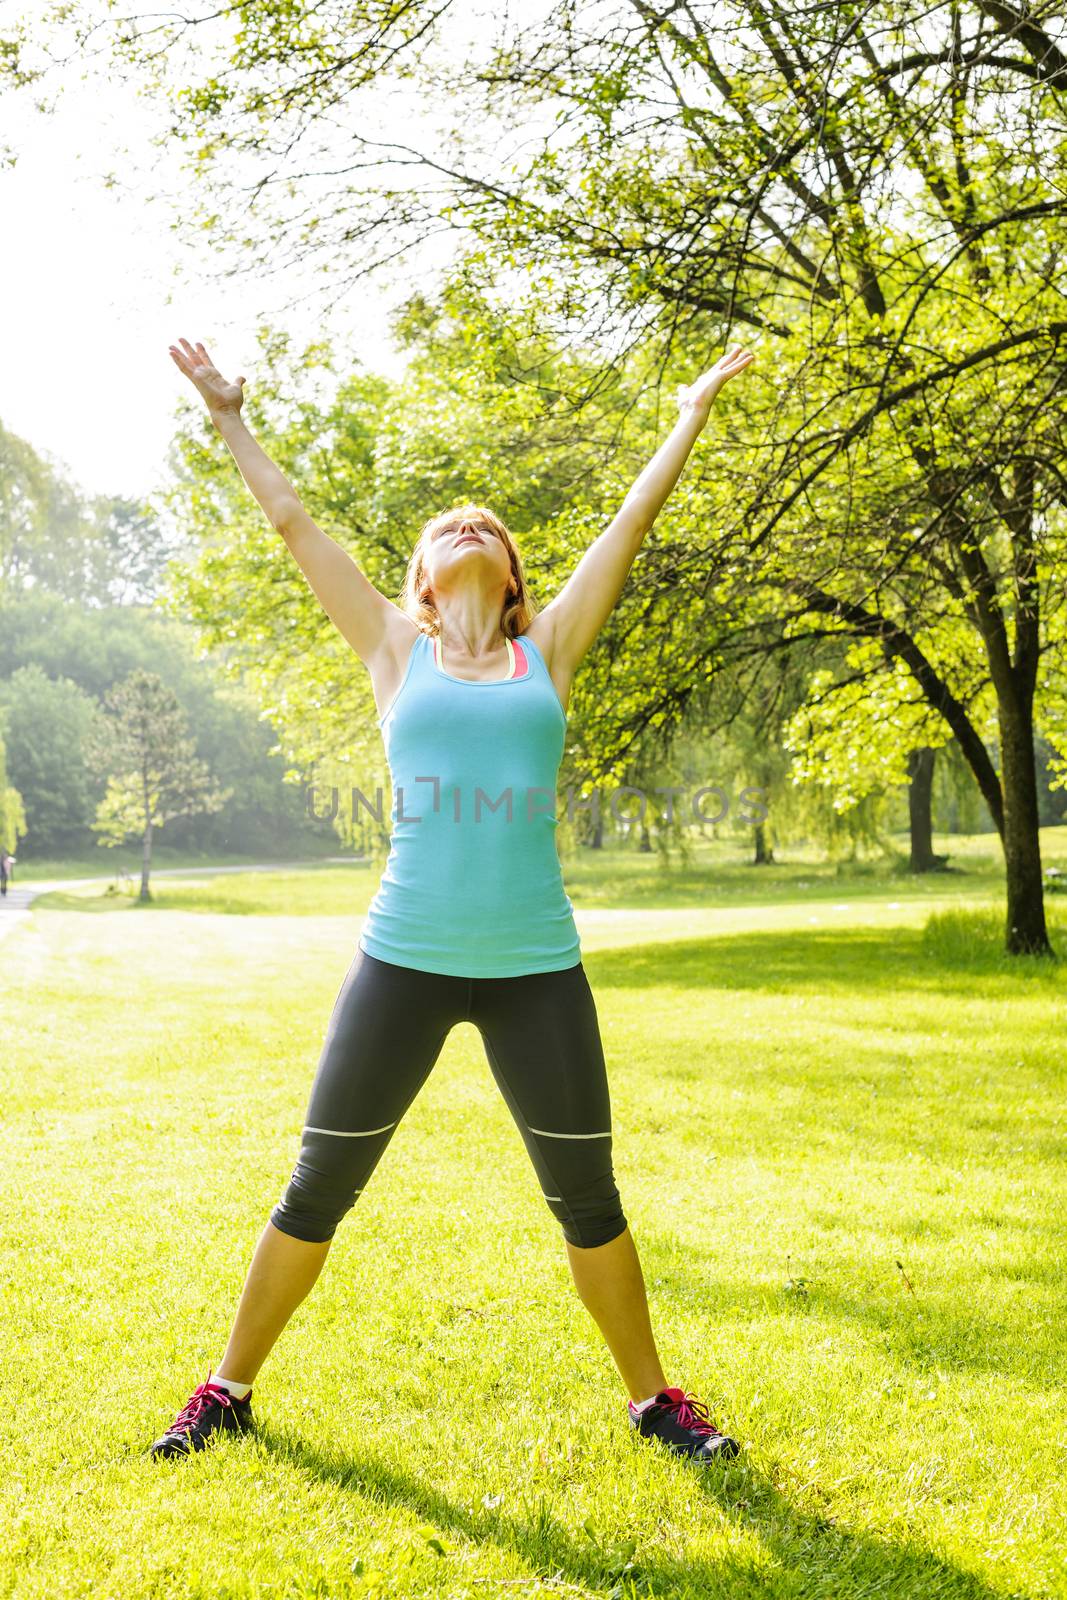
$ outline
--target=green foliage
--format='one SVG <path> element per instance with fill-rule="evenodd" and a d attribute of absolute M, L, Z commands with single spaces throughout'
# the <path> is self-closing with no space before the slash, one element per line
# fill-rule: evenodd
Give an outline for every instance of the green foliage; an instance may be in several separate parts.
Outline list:
<path fill-rule="evenodd" d="M 220 812 L 171 821 L 167 835 L 188 849 L 286 851 L 303 836 L 310 840 L 317 831 L 306 819 L 299 789 L 284 782 L 285 766 L 272 725 L 246 686 L 226 681 L 214 659 L 196 659 L 194 632 L 186 620 L 173 619 L 138 605 L 86 607 L 36 589 L 0 605 L 0 708 L 8 707 L 9 773 L 25 797 L 26 858 L 76 853 L 92 843 L 91 823 L 104 785 L 90 769 L 82 747 L 84 723 L 111 687 L 138 667 L 154 668 L 176 695 L 196 733 L 198 752 L 232 796 Z"/>
<path fill-rule="evenodd" d="M 19 838 L 26 833 L 26 822 L 22 796 L 8 781 L 6 747 L 3 733 L 5 716 L 3 704 L 0 702 L 0 849 L 6 849 L 14 855 L 17 848 Z"/>
<path fill-rule="evenodd" d="M 141 897 L 146 897 L 152 833 L 175 818 L 219 811 L 231 792 L 219 790 L 207 765 L 195 755 L 195 741 L 188 736 L 187 721 L 176 697 L 157 675 L 138 668 L 104 697 L 104 718 L 90 730 L 86 743 L 88 759 L 107 785 L 93 827 L 107 845 L 116 845 L 133 836 L 143 839 L 145 851 Z"/>
<path fill-rule="evenodd" d="M 536 426 L 549 474 L 580 431 L 620 417 L 613 400 L 647 391 L 581 489 L 535 523 L 553 557 L 602 517 L 635 444 L 646 459 L 658 428 L 657 400 L 735 337 L 759 350 L 752 372 L 716 406 L 707 441 L 634 570 L 630 592 L 584 672 L 573 758 L 590 775 L 636 758 L 645 733 L 683 724 L 690 700 L 754 637 L 866 643 L 885 663 L 866 662 L 867 698 L 848 702 L 847 728 L 831 740 L 846 805 L 908 753 L 888 749 L 893 726 L 914 739 L 917 715 L 902 712 L 898 668 L 957 739 L 998 827 L 1012 825 L 1010 894 L 1022 893 L 1019 863 L 1034 854 L 1037 820 L 1024 792 L 1007 797 L 988 753 L 984 723 L 993 702 L 1005 749 L 1036 723 L 1063 761 L 1062 684 L 1038 665 L 1063 660 L 1065 625 L 1067 386 L 1061 354 L 1067 319 L 1058 269 L 1064 211 L 1063 49 L 1051 20 L 967 0 L 794 10 L 696 0 L 685 8 L 599 10 L 584 0 L 565 0 L 535 20 L 505 17 L 458 53 L 447 48 L 447 14 L 424 4 L 213 12 L 190 71 L 188 19 L 172 18 L 149 51 L 132 36 L 122 46 L 176 106 L 170 137 L 187 140 L 198 177 L 186 225 L 253 260 L 292 255 L 355 277 L 448 228 L 455 230 L 440 305 L 461 310 L 450 386 L 460 413 L 473 394 L 495 421 L 501 393 L 524 386 L 542 403 Z M 402 445 L 430 481 L 445 487 L 454 444 L 473 436 L 418 383 Z M 376 96 L 411 84 L 412 127 L 337 161 L 337 106 L 373 124 Z M 425 293 L 401 324 L 406 337 L 434 339 Z M 263 171 L 257 234 L 246 229 L 249 167 Z M 545 381 L 542 351 L 577 353 Z M 328 193 L 312 178 L 316 158 L 340 180 Z M 507 499 L 506 465 L 491 451 L 496 493 Z M 433 105 L 425 149 L 416 107 Z"/>
<path fill-rule="evenodd" d="M 18 847 L 18 842 L 27 832 L 26 816 L 21 796 L 17 790 L 8 785 L 0 788 L 0 844 L 14 854 Z"/>
<path fill-rule="evenodd" d="M 23 825 L 35 850 L 45 845 L 62 850 L 77 845 L 101 795 L 101 785 L 92 778 L 83 746 L 99 713 L 96 700 L 68 677 L 49 678 L 37 663 L 20 668 L 7 678 L 0 678 L 0 703 L 8 724 L 8 749 L 12 772 L 16 772 L 29 826 Z"/>
<path fill-rule="evenodd" d="M 169 553 L 163 533 L 140 504 L 122 497 L 97 496 L 88 498 L 67 478 L 63 470 L 19 437 L 0 427 L 0 588 L 11 605 L 42 590 L 85 607 L 149 601 Z"/>
<path fill-rule="evenodd" d="M 876 659 L 880 653 L 867 641 L 846 648 L 839 669 L 821 668 L 810 677 L 806 702 L 794 712 L 784 731 L 783 744 L 792 757 L 792 774 L 796 781 L 816 781 L 825 787 L 834 810 L 842 814 L 852 809 L 868 794 L 908 782 L 907 759 L 909 751 L 925 746 L 941 748 L 952 735 L 943 719 L 916 692 L 914 680 L 899 660 L 887 665 Z"/>

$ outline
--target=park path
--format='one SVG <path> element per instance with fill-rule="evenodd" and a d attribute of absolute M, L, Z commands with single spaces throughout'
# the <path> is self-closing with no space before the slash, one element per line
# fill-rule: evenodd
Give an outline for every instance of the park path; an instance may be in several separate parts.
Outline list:
<path fill-rule="evenodd" d="M 0 940 L 27 918 L 32 901 L 40 895 L 51 891 L 114 881 L 116 874 L 112 872 L 104 875 L 61 879 L 35 880 L 22 886 L 16 879 L 9 884 L 6 896 L 0 897 Z M 210 867 L 196 867 L 152 869 L 152 881 L 160 877 L 183 876 L 205 877 L 232 873 L 282 870 L 288 868 L 347 863 L 356 859 L 349 857 L 319 858 L 313 860 L 229 865 Z M 134 877 L 139 880 L 139 871 Z"/>
<path fill-rule="evenodd" d="M 773 904 L 630 908 L 576 906 L 575 919 L 584 949 L 610 949 L 641 943 L 758 932 L 838 928 L 852 924 L 868 927 L 915 926 L 931 912 L 959 903 L 958 896 L 932 897 L 922 896 L 888 900 L 877 897 L 835 903 L 825 900 L 809 901 L 803 896 Z M 32 900 L 47 891 L 115 881 L 115 872 L 99 876 L 35 881 L 24 886 L 14 882 L 0 902 L 0 939 L 27 918 Z M 322 857 L 306 860 L 153 870 L 152 879 L 183 876 L 203 877 L 243 872 L 264 872 L 332 864 L 352 864 L 357 857 Z"/>

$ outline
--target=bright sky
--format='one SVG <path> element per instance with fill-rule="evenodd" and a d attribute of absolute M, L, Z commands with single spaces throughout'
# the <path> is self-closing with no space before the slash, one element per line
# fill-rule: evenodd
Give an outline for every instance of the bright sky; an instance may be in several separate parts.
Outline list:
<path fill-rule="evenodd" d="M 107 79 L 103 55 L 88 67 L 78 61 L 48 73 L 42 90 L 5 95 L 0 103 L 0 142 L 16 154 L 15 166 L 0 169 L 0 212 L 4 243 L 0 263 L 4 334 L 0 371 L 0 423 L 61 463 L 84 491 L 135 496 L 151 493 L 164 479 L 178 396 L 195 398 L 195 392 L 171 360 L 167 348 L 180 337 L 203 340 L 222 373 L 255 381 L 256 325 L 263 321 L 291 333 L 295 346 L 330 335 L 372 370 L 399 377 L 407 360 L 389 345 L 386 314 L 421 279 L 432 293 L 438 269 L 456 248 L 457 237 L 443 232 L 394 267 L 395 281 L 363 278 L 324 319 L 322 276 L 240 274 L 219 282 L 220 260 L 204 243 L 178 245 L 172 205 L 158 196 L 178 193 L 190 180 L 181 170 L 180 150 L 162 152 L 151 137 L 165 125 L 165 111 L 117 79 Z M 355 121 L 379 138 L 432 149 L 450 125 L 451 109 L 391 84 L 360 98 Z M 477 53 L 495 27 L 515 11 L 525 26 L 551 11 L 556 0 L 450 0 L 438 48 L 465 62 Z M 44 114 L 33 105 L 39 91 L 55 104 Z"/>
<path fill-rule="evenodd" d="M 240 369 L 254 382 L 255 325 L 264 316 L 299 340 L 321 336 L 323 327 L 307 309 L 291 309 L 293 283 L 244 275 L 222 284 L 205 281 L 218 264 L 203 245 L 179 250 L 167 208 L 152 199 L 150 175 L 160 156 L 146 144 L 158 114 L 130 88 L 98 81 L 66 88 L 52 114 L 37 114 L 29 103 L 3 118 L 3 134 L 18 156 L 15 167 L 0 170 L 0 210 L 5 244 L 0 259 L 4 330 L 0 378 L 0 423 L 60 462 L 85 491 L 136 496 L 150 492 L 163 475 L 178 395 L 195 393 L 167 354 L 176 338 L 203 339 L 221 371 L 234 377 Z M 394 375 L 404 366 L 388 344 L 384 319 L 388 292 L 363 285 L 358 292 L 359 346 L 365 366 Z M 121 151 L 126 140 L 140 151 L 133 174 Z M 346 313 L 340 308 L 331 327 L 343 331 Z M 164 188 L 177 186 L 177 160 Z M 109 189 L 105 180 L 109 171 L 123 180 Z"/>

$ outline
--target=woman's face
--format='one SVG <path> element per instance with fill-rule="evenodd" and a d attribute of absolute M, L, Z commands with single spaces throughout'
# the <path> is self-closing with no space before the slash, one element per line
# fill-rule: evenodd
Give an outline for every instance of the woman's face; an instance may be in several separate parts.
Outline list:
<path fill-rule="evenodd" d="M 511 578 L 510 554 L 503 540 L 486 521 L 473 514 L 468 516 L 458 515 L 439 526 L 427 543 L 423 559 L 425 577 L 434 593 L 458 592 L 471 583 L 485 590 L 500 588 L 506 592 Z"/>

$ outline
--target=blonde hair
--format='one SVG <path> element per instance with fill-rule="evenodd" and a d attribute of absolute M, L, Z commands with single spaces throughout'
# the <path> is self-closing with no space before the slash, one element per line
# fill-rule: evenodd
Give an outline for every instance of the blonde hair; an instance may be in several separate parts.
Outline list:
<path fill-rule="evenodd" d="M 437 530 L 458 516 L 483 519 L 502 541 L 509 553 L 512 577 L 515 583 L 515 592 L 506 595 L 501 617 L 501 628 L 507 637 L 514 638 L 524 633 L 537 613 L 537 608 L 526 582 L 521 555 L 513 536 L 502 520 L 485 506 L 467 502 L 436 514 L 423 525 L 409 559 L 399 601 L 402 610 L 412 617 L 422 631 L 432 636 L 440 633 L 440 617 L 434 604 L 425 574 L 424 553 Z"/>

